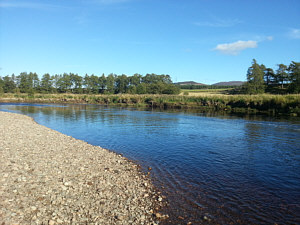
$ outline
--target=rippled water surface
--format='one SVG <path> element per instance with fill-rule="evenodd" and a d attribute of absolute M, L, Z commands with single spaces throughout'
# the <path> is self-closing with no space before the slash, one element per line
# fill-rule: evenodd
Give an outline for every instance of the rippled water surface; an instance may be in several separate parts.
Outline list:
<path fill-rule="evenodd" d="M 155 183 L 169 200 L 170 204 L 166 211 L 170 216 L 170 224 L 185 224 L 190 221 L 197 224 L 300 224 L 300 121 L 273 121 L 269 119 L 253 119 L 249 120 L 235 117 L 223 116 L 213 117 L 198 113 L 160 112 L 133 110 L 91 105 L 70 105 L 0 104 L 0 110 L 22 113 L 31 116 L 39 123 L 66 134 L 123 154 L 127 158 L 137 161 L 143 168 L 152 167 L 152 176 Z"/>

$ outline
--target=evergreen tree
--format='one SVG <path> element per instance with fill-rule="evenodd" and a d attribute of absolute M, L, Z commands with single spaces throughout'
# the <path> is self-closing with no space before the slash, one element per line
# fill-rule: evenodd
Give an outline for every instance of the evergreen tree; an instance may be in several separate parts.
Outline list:
<path fill-rule="evenodd" d="M 0 94 L 3 93 L 4 93 L 4 88 L 3 90 L 4 85 L 4 82 L 0 76 Z"/>
<path fill-rule="evenodd" d="M 100 87 L 99 78 L 93 74 L 92 74 L 89 79 L 90 79 L 91 92 L 94 94 L 98 94 L 99 92 Z"/>
<path fill-rule="evenodd" d="M 24 93 L 28 92 L 31 87 L 32 84 L 29 81 L 27 72 L 23 72 L 18 76 L 17 77 L 18 83 L 18 87 L 22 93 Z"/>
<path fill-rule="evenodd" d="M 99 83 L 100 89 L 100 93 L 104 93 L 106 86 L 106 78 L 104 74 L 104 72 L 100 78 L 99 76 Z"/>
<path fill-rule="evenodd" d="M 139 94 L 146 94 L 147 92 L 147 85 L 144 83 L 139 84 L 136 88 L 136 93 Z"/>
<path fill-rule="evenodd" d="M 50 93 L 52 89 L 52 80 L 50 74 L 46 73 L 47 74 L 44 74 L 41 80 L 41 91 L 46 93 Z"/>
<path fill-rule="evenodd" d="M 290 74 L 290 78 L 291 84 L 289 90 L 294 93 L 300 93 L 300 63 L 292 61 L 293 62 L 289 65 L 288 70 Z"/>
<path fill-rule="evenodd" d="M 142 82 L 148 84 L 158 83 L 161 79 L 155 74 L 151 73 L 153 74 L 147 74 L 143 77 L 142 78 Z"/>
<path fill-rule="evenodd" d="M 54 89 L 53 91 L 56 92 L 58 91 L 58 86 L 59 88 L 58 84 L 59 86 L 59 81 L 61 77 L 61 75 L 56 74 L 52 76 L 51 75 L 52 85 Z"/>
<path fill-rule="evenodd" d="M 282 64 L 280 64 L 279 63 L 278 68 L 276 71 L 275 78 L 276 76 L 276 82 L 277 80 L 278 84 L 280 84 L 282 89 L 284 88 L 284 84 L 288 82 L 288 76 L 287 69 L 288 69 L 286 65 Z"/>
<path fill-rule="evenodd" d="M 71 90 L 72 85 L 71 76 L 69 75 L 70 74 L 64 73 L 60 78 L 57 83 L 58 88 L 59 92 L 63 93 L 67 93 L 66 92 Z"/>
<path fill-rule="evenodd" d="M 267 86 L 271 84 L 272 82 L 273 80 L 274 82 L 274 77 L 275 75 L 273 69 L 269 68 L 268 67 L 265 71 L 264 77 L 265 83 Z"/>
<path fill-rule="evenodd" d="M 92 85 L 90 80 L 90 76 L 87 74 L 86 74 L 83 80 L 83 83 L 85 87 L 86 93 L 90 94 L 91 93 L 91 89 Z"/>
<path fill-rule="evenodd" d="M 133 74 L 135 75 L 129 77 L 129 82 L 131 86 L 137 86 L 141 83 L 142 77 L 142 75 L 135 73 L 137 74 Z"/>
<path fill-rule="evenodd" d="M 75 93 L 79 94 L 83 92 L 82 88 L 83 82 L 83 78 L 77 74 L 70 73 L 71 80 L 72 84 L 72 92 Z"/>
<path fill-rule="evenodd" d="M 40 81 L 38 77 L 37 73 L 33 73 L 31 71 L 28 75 L 28 81 L 30 84 L 30 88 L 32 89 L 32 93 L 33 92 L 39 91 L 38 90 L 40 86 Z"/>
<path fill-rule="evenodd" d="M 180 87 L 172 84 L 168 84 L 166 85 L 165 85 L 163 90 L 162 93 L 163 94 L 173 94 L 173 95 L 181 93 L 180 92 Z"/>
<path fill-rule="evenodd" d="M 106 81 L 107 93 L 109 93 L 113 94 L 115 91 L 115 80 L 116 76 L 113 74 L 109 74 L 107 77 Z"/>
<path fill-rule="evenodd" d="M 117 76 L 116 81 L 116 92 L 119 93 L 126 93 L 127 91 L 128 86 L 129 82 L 128 78 L 127 76 L 123 74 L 124 75 Z"/>
<path fill-rule="evenodd" d="M 166 84 L 172 84 L 173 83 L 171 79 L 170 75 L 166 75 L 162 74 L 164 75 L 159 75 L 159 76 L 161 80 L 161 82 L 165 83 Z"/>
<path fill-rule="evenodd" d="M 258 64 L 255 59 L 253 59 L 252 66 L 248 68 L 247 75 L 246 92 L 249 94 L 259 94 L 264 93 L 265 88 L 264 85 L 264 74 L 261 68 Z"/>
<path fill-rule="evenodd" d="M 15 83 L 11 77 L 7 75 L 7 77 L 6 75 L 3 79 L 3 91 L 6 93 L 14 93 L 16 88 L 16 84 Z"/>

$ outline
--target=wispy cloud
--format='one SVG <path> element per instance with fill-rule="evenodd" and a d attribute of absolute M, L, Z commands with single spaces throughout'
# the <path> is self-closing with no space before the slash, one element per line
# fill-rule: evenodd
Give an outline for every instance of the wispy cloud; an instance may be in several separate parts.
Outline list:
<path fill-rule="evenodd" d="M 237 19 L 218 19 L 216 18 L 212 20 L 214 21 L 207 21 L 195 22 L 193 23 L 197 26 L 206 27 L 231 27 L 241 23 L 243 22 Z"/>
<path fill-rule="evenodd" d="M 186 53 L 191 53 L 192 51 L 192 49 L 188 48 L 182 49 L 182 51 Z"/>
<path fill-rule="evenodd" d="M 260 35 L 256 35 L 251 37 L 248 39 L 252 39 L 257 41 L 257 42 L 272 41 L 274 40 L 274 37 L 272 36 Z"/>
<path fill-rule="evenodd" d="M 86 65 L 72 64 L 69 64 L 65 65 L 65 67 L 70 68 L 75 68 L 86 67 Z"/>
<path fill-rule="evenodd" d="M 84 25 L 88 23 L 89 22 L 88 15 L 86 12 L 83 12 L 78 15 L 74 17 L 74 19 L 76 23 L 76 24 L 80 25 Z"/>
<path fill-rule="evenodd" d="M 10 1 L 0 1 L 0 8 L 20 8 L 37 9 L 51 9 L 60 8 L 62 7 L 58 5 L 48 4 L 32 2 L 28 2 Z"/>
<path fill-rule="evenodd" d="M 13 2 L 0 2 L 0 7 L 3 8 L 38 8 L 42 6 L 41 4 L 33 3 L 25 2 L 19 3 L 21 2 L 17 2 L 11 3 Z"/>
<path fill-rule="evenodd" d="M 293 39 L 300 39 L 300 29 L 290 29 L 289 33 L 288 34 L 289 37 Z"/>
<path fill-rule="evenodd" d="M 216 46 L 217 47 L 213 49 L 220 52 L 223 54 L 233 55 L 237 55 L 242 51 L 249 48 L 258 48 L 257 41 L 250 40 L 248 41 L 243 41 L 239 40 L 239 41 L 231 43 L 220 44 Z"/>
<path fill-rule="evenodd" d="M 67 7 L 63 5 L 64 1 L 61 1 L 61 4 L 54 5 L 56 4 L 39 3 L 35 1 L 29 1 L 31 0 L 26 1 L 8 0 L 0 0 L 0 8 L 25 8 L 32 9 L 47 10 L 51 9 L 68 8 L 73 8 L 71 7 Z M 111 5 L 119 3 L 123 3 L 133 1 L 139 1 L 137 0 L 80 0 L 84 3 L 87 3 L 103 5 Z"/>
<path fill-rule="evenodd" d="M 112 4 L 123 3 L 128 2 L 133 0 L 90 0 L 90 2 L 101 4 L 110 5 L 108 4 Z"/>

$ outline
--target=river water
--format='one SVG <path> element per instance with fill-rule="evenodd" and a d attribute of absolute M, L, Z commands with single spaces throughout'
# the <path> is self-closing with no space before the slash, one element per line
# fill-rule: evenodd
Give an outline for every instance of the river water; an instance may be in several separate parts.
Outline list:
<path fill-rule="evenodd" d="M 245 119 L 241 117 L 211 115 L 194 112 L 178 112 L 152 111 L 90 105 L 49 105 L 27 104 L 10 104 L 0 103 L 0 110 L 21 113 L 33 117 L 38 123 L 71 136 L 122 154 L 126 157 L 139 163 L 145 171 L 151 166 L 151 175 L 155 184 L 169 200 L 169 206 L 164 209 L 164 213 L 168 213 L 170 217 L 165 224 L 186 224 L 190 222 L 197 224 L 300 224 L 300 120 L 279 120 L 258 117 Z"/>

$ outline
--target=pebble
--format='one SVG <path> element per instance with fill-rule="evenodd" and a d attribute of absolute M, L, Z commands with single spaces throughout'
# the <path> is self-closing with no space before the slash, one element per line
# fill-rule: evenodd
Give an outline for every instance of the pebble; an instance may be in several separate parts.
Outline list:
<path fill-rule="evenodd" d="M 159 213 L 157 213 L 154 215 L 158 218 L 161 218 L 163 216 Z"/>
<path fill-rule="evenodd" d="M 207 216 L 205 214 L 203 217 L 203 220 L 210 221 L 212 220 Z"/>
<path fill-rule="evenodd" d="M 50 225 L 63 224 L 156 224 L 152 215 L 154 209 L 159 208 L 160 202 L 154 199 L 162 199 L 154 190 L 151 180 L 140 172 L 140 167 L 121 156 L 99 147 L 90 145 L 85 142 L 67 136 L 38 124 L 31 118 L 27 116 L 0 111 L 0 147 L 1 151 L 0 164 L 0 173 L 2 177 L 0 181 L 1 204 L 0 211 L 0 224 L 46 224 Z M 163 216 L 159 213 L 155 213 L 157 219 Z M 11 221 L 13 216 L 16 221 Z"/>
<path fill-rule="evenodd" d="M 62 188 L 65 192 L 68 188 L 66 186 L 62 186 Z"/>

